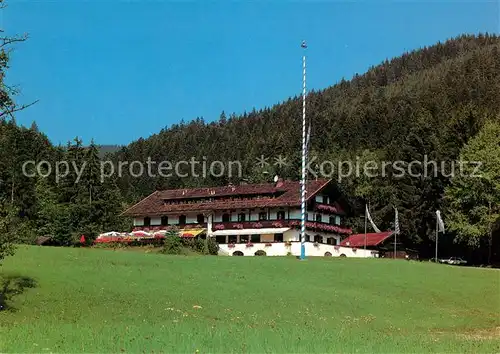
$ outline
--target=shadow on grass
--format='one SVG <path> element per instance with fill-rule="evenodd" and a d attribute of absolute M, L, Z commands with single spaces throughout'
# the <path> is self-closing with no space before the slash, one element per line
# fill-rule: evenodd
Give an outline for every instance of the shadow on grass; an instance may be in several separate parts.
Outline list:
<path fill-rule="evenodd" d="M 29 277 L 22 276 L 16 275 L 0 275 L 0 311 L 7 310 L 15 310 L 15 308 L 10 304 L 13 298 L 14 297 L 22 293 L 29 288 L 33 288 L 37 286 L 37 284 L 35 280 Z"/>

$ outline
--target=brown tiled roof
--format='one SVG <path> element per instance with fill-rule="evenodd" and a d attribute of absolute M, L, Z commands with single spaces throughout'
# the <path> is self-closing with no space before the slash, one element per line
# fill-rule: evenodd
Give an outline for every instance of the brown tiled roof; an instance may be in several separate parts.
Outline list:
<path fill-rule="evenodd" d="M 277 185 L 273 183 L 231 186 L 208 188 L 182 189 L 157 191 L 153 193 L 130 208 L 125 211 L 122 215 L 129 216 L 160 216 L 168 213 L 199 212 L 245 208 L 258 208 L 288 206 L 296 206 L 300 205 L 300 183 L 297 181 L 284 181 Z M 306 188 L 307 192 L 306 199 L 308 199 L 316 194 L 331 181 L 324 179 L 308 181 Z M 205 201 L 193 203 L 180 203 L 172 204 L 164 203 L 167 201 L 190 199 L 211 198 L 220 198 L 222 199 L 211 201 Z M 229 198 L 238 196 L 244 197 L 261 196 L 256 199 L 250 199 L 232 200 Z"/>

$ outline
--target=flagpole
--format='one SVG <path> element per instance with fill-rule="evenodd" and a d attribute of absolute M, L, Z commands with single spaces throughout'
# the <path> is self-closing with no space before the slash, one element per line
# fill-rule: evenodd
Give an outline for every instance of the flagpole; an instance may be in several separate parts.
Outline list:
<path fill-rule="evenodd" d="M 393 258 L 396 259 L 397 243 L 397 232 L 395 229 L 394 234 L 394 254 Z M 396 221 L 395 219 L 395 223 L 396 225 Z M 396 230 L 396 226 L 395 224 L 395 228 Z"/>
<path fill-rule="evenodd" d="M 435 261 L 437 264 L 438 260 L 438 243 L 439 225 L 439 219 L 438 221 L 439 216 L 437 214 L 436 221 L 436 232 L 435 249 Z"/>
<path fill-rule="evenodd" d="M 366 212 L 368 209 L 367 205 L 365 203 L 365 216 L 364 239 L 364 250 L 366 251 L 367 235 L 367 212 Z M 365 253 L 366 256 L 366 252 Z"/>
<path fill-rule="evenodd" d="M 303 59 L 303 84 L 302 99 L 303 103 L 302 118 L 302 150 L 301 183 L 301 233 L 300 231 L 301 246 L 300 259 L 303 260 L 305 259 L 305 224 L 306 202 L 305 203 L 306 191 L 305 181 L 306 177 L 306 59 L 305 50 L 307 47 L 305 41 L 304 41 L 301 46 L 304 50 Z"/>

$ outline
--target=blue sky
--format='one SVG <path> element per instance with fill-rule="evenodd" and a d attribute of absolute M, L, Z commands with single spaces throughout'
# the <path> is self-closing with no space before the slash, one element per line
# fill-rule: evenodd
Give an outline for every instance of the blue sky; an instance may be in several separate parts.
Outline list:
<path fill-rule="evenodd" d="M 186 121 L 202 116 L 207 121 L 217 119 L 222 111 L 239 113 L 268 106 L 301 92 L 301 40 L 306 39 L 308 43 L 308 88 L 320 89 L 332 85 L 343 77 L 348 78 L 387 58 L 464 33 L 499 32 L 499 1 L 481 2 L 431 1 L 395 2 L 384 1 L 360 2 L 321 1 L 223 2 L 204 1 L 192 2 L 170 1 L 76 1 L 31 1 L 9 0 L 7 9 L 3 10 L 2 25 L 9 34 L 29 32 L 30 40 L 15 47 L 7 80 L 9 84 L 17 85 L 23 90 L 16 100 L 23 104 L 39 99 L 37 104 L 16 115 L 17 122 L 29 126 L 34 120 L 55 144 L 64 143 L 78 135 L 87 143 L 93 138 L 98 144 L 126 144 L 140 137 L 146 137 L 182 119 Z"/>

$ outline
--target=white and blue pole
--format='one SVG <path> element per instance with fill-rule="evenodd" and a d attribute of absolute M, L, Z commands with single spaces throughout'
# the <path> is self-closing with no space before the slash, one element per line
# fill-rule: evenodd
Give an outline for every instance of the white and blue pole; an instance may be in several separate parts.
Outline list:
<path fill-rule="evenodd" d="M 303 260 L 305 259 L 305 243 L 306 201 L 306 134 L 306 59 L 305 50 L 307 46 L 304 40 L 301 46 L 304 50 L 303 59 L 303 86 L 302 99 L 303 103 L 302 118 L 302 150 L 301 183 L 301 231 L 300 235 L 301 243 L 301 248 L 300 259 Z"/>

